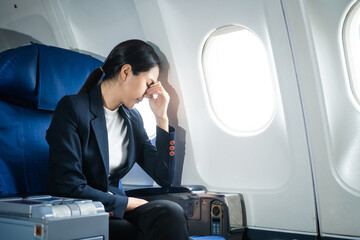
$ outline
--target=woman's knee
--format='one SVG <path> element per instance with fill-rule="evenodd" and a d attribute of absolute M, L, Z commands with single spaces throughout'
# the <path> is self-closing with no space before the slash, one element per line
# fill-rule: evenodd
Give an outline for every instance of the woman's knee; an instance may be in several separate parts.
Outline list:
<path fill-rule="evenodd" d="M 158 205 L 159 210 L 163 213 L 164 217 L 166 217 L 167 221 L 178 221 L 182 222 L 187 221 L 187 219 L 184 211 L 182 207 L 178 204 L 174 202 L 167 200 L 156 200 L 152 203 Z"/>
<path fill-rule="evenodd" d="M 130 222 L 125 219 L 121 219 L 111 218 L 109 220 L 109 239 L 112 240 L 124 239 L 131 240 L 136 240 L 138 235 L 139 230 L 134 224 Z"/>
<path fill-rule="evenodd" d="M 181 206 L 174 202 L 166 200 L 154 200 L 142 206 L 127 213 L 126 217 L 136 222 L 141 231 L 140 232 L 140 238 L 145 239 L 162 239 L 183 240 L 188 239 L 188 229 L 187 218 Z"/>

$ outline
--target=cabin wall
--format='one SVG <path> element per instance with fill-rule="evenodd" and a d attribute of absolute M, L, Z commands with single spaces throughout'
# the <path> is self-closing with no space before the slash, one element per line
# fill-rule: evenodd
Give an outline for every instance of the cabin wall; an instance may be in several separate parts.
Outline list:
<path fill-rule="evenodd" d="M 13 1 L 5 0 L 1 2 L 0 17 L 0 33 L 1 42 L 0 47 L 2 50 L 27 44 L 31 41 L 60 47 L 82 51 L 94 55 L 103 60 L 115 45 L 125 40 L 135 38 L 144 40 L 144 34 L 133 1 L 129 0 L 115 1 L 117 0 L 109 0 L 104 3 L 94 0 L 66 0 L 62 1 L 56 0 L 51 0 Z"/>
<path fill-rule="evenodd" d="M 320 229 L 323 235 L 345 235 L 360 236 L 360 230 L 353 224 L 360 221 L 359 216 L 354 210 L 359 208 L 360 185 L 359 172 L 360 168 L 358 157 L 360 153 L 358 132 L 360 121 L 359 105 L 356 101 L 351 89 L 345 58 L 343 35 L 344 24 L 346 16 L 355 1 L 319 1 L 285 1 L 285 7 L 288 13 L 288 17 L 291 37 L 297 62 L 296 63 L 300 85 L 302 90 L 311 149 L 314 162 L 315 177 L 320 217 Z"/>
<path fill-rule="evenodd" d="M 198 1 L 194 2 L 184 1 L 135 1 L 142 22 L 146 38 L 155 39 L 169 60 L 171 75 L 178 81 L 176 91 L 181 91 L 186 117 L 178 114 L 180 126 L 185 130 L 186 136 L 185 140 L 184 165 L 181 184 L 198 184 L 206 186 L 210 191 L 240 192 L 244 194 L 247 216 L 247 225 L 254 227 L 302 231 L 303 232 L 316 232 L 316 222 L 311 171 L 301 104 L 286 27 L 280 2 L 267 3 L 263 1 L 229 1 L 226 5 L 219 1 Z M 266 129 L 256 134 L 239 136 L 223 130 L 214 118 L 206 91 L 201 60 L 202 49 L 209 34 L 216 29 L 230 24 L 242 25 L 250 29 L 258 35 L 266 47 L 273 71 L 273 84 L 276 101 L 276 109 L 271 122 Z M 159 17 L 152 19 L 150 12 Z M 187 121 L 187 125 L 181 125 Z"/>
<path fill-rule="evenodd" d="M 193 185 L 204 185 L 209 191 L 243 193 L 246 211 L 246 222 L 249 228 L 300 232 L 315 236 L 318 231 L 325 236 L 341 235 L 360 236 L 360 230 L 355 226 L 360 220 L 356 210 L 360 208 L 359 162 L 357 158 L 360 152 L 358 132 L 360 121 L 359 106 L 352 94 L 345 62 L 342 35 L 344 20 L 355 0 L 274 0 L 270 1 L 260 0 L 186 0 L 180 1 L 158 0 L 109 0 L 100 2 L 95 0 L 21 0 L 16 2 L 5 0 L 0 2 L 0 51 L 34 42 L 71 49 L 90 54 L 104 60 L 112 48 L 121 41 L 136 38 L 151 42 L 165 64 L 159 78 L 171 97 L 169 112 L 170 123 L 176 128 L 176 149 L 177 167 L 174 184 Z M 230 25 L 242 26 L 254 33 L 261 41 L 266 51 L 270 68 L 275 110 L 268 124 L 258 131 L 247 133 L 232 132 L 221 124 L 214 113 L 208 91 L 202 61 L 204 45 L 210 34 L 222 27 Z M 122 182 L 132 184 L 154 184 L 138 166 Z M 223 84 L 221 77 L 217 83 Z"/>
<path fill-rule="evenodd" d="M 51 45 L 62 45 L 60 41 L 56 41 L 61 39 L 59 32 L 59 25 L 54 24 L 41 0 L 36 0 L 34 1 L 23 1 L 14 3 L 13 1 L 2 1 L 0 11 L 0 35 L 1 41 L 0 46 L 1 50 L 5 50 L 11 48 L 27 44 L 31 41 L 34 42 L 42 42 Z"/>

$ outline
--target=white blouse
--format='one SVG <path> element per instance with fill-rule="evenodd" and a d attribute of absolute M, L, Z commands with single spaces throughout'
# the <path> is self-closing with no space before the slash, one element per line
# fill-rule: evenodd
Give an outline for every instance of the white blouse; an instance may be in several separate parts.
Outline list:
<path fill-rule="evenodd" d="M 112 111 L 104 107 L 105 117 L 108 136 L 109 158 L 109 172 L 110 174 L 115 170 L 124 166 L 126 162 L 127 156 L 127 149 L 129 141 L 127 134 L 127 127 L 124 120 L 118 111 L 118 108 Z"/>

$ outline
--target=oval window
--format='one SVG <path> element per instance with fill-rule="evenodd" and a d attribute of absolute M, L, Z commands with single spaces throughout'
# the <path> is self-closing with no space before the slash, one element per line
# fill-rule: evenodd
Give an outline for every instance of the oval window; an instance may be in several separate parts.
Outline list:
<path fill-rule="evenodd" d="M 217 30 L 210 35 L 204 46 L 202 58 L 204 76 L 209 99 L 213 112 L 221 124 L 233 133 L 254 133 L 264 128 L 271 121 L 274 111 L 274 92 L 273 81 L 268 58 L 267 53 L 263 44 L 255 34 L 246 28 L 239 26 L 229 26 Z"/>

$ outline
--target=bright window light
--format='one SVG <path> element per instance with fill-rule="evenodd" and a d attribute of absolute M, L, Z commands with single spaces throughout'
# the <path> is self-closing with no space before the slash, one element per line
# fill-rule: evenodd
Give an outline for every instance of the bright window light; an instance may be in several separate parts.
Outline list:
<path fill-rule="evenodd" d="M 346 59 L 350 82 L 351 89 L 356 100 L 360 105 L 360 44 L 360 4 L 358 1 L 352 8 L 349 12 L 346 18 L 344 25 L 343 37 L 344 47 Z"/>
<path fill-rule="evenodd" d="M 135 105 L 135 107 L 140 113 L 143 119 L 144 123 L 144 127 L 150 139 L 154 138 L 156 135 L 156 120 L 154 115 L 149 105 L 149 100 L 146 98 L 144 98 L 143 101 L 138 104 Z"/>
<path fill-rule="evenodd" d="M 205 80 L 209 99 L 213 112 L 221 124 L 233 133 L 251 133 L 256 132 L 264 128 L 271 121 L 274 111 L 274 97 L 272 76 L 267 54 L 263 44 L 255 34 L 247 29 L 239 26 L 231 26 L 219 29 L 210 35 L 204 46 L 202 60 Z"/>

